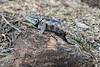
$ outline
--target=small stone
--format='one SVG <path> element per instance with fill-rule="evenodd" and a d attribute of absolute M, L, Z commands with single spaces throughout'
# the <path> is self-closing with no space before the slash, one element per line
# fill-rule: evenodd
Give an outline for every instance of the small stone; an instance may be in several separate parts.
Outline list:
<path fill-rule="evenodd" d="M 83 28 L 89 28 L 89 26 L 88 26 L 83 23 L 76 23 L 77 26 Z"/>
<path fill-rule="evenodd" d="M 81 22 L 77 19 L 75 21 L 76 26 L 82 28 L 87 29 L 91 28 L 85 24 Z"/>

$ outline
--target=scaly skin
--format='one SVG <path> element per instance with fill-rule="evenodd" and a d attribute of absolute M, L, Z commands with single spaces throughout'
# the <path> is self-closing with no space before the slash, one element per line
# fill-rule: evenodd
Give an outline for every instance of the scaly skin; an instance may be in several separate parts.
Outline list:
<path fill-rule="evenodd" d="M 40 15 L 36 14 L 32 14 L 34 15 L 28 16 L 27 15 L 26 20 L 32 23 L 34 27 L 35 25 L 36 29 L 37 27 L 39 31 L 40 29 L 40 33 L 44 33 L 42 32 L 47 31 L 54 33 L 59 36 L 63 39 L 65 40 L 66 33 L 65 33 L 63 29 L 61 29 L 63 22 L 62 20 L 56 18 L 45 16 Z"/>

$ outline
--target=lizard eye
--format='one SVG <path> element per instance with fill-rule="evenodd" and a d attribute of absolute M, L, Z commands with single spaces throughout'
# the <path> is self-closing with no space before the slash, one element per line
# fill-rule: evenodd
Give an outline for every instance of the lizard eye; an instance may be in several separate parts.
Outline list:
<path fill-rule="evenodd" d="M 36 22 L 38 22 L 38 20 L 36 19 L 32 19 Z"/>

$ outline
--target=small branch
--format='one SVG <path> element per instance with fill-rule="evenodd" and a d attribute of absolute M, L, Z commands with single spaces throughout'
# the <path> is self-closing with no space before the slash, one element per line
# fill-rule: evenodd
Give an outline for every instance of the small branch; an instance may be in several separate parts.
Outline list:
<path fill-rule="evenodd" d="M 3 19 L 6 23 L 7 24 L 16 30 L 20 32 L 22 31 L 20 30 L 11 24 L 7 21 L 3 14 L 0 14 L 1 15 Z"/>

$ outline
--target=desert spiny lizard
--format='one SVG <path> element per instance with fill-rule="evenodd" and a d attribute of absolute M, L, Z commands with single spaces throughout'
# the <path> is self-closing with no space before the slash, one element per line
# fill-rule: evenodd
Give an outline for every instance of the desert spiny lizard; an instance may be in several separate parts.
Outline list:
<path fill-rule="evenodd" d="M 64 21 L 60 19 L 58 19 L 54 17 L 45 16 L 37 14 L 33 14 L 30 16 L 26 16 L 26 20 L 32 23 L 34 27 L 38 29 L 40 33 L 43 33 L 45 31 L 51 32 L 56 34 L 56 35 L 60 37 L 64 40 L 66 40 L 65 35 L 66 37 L 66 33 L 62 28 L 63 23 L 64 25 Z"/>

